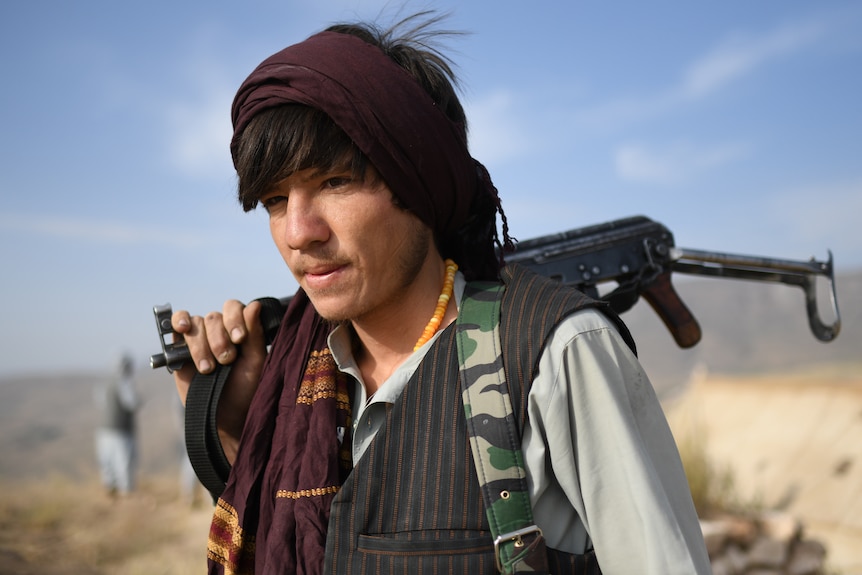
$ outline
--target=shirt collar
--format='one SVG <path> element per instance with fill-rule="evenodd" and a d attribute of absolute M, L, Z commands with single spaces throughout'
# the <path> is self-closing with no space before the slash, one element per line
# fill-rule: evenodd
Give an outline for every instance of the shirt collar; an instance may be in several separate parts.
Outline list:
<path fill-rule="evenodd" d="M 339 370 L 353 377 L 359 383 L 354 405 L 363 406 L 367 403 L 381 402 L 394 403 L 401 394 L 418 366 L 433 343 L 439 336 L 442 330 L 438 331 L 431 339 L 407 358 L 381 385 L 370 401 L 366 394 L 366 390 L 352 352 L 352 337 L 350 324 L 345 323 L 336 327 L 330 334 L 328 338 L 329 348 Z M 458 308 L 466 285 L 462 272 L 456 272 L 452 298 Z"/>

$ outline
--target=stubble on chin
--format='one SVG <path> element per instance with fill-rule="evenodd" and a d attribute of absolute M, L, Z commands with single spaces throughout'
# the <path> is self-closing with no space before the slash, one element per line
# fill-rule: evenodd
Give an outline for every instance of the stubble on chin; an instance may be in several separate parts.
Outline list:
<path fill-rule="evenodd" d="M 327 304 L 342 298 L 348 299 L 343 289 L 330 288 L 323 290 L 305 291 L 318 314 L 325 320 L 335 325 L 347 322 L 351 320 L 354 313 L 353 308 L 344 308 L 341 306 Z M 351 298 L 354 302 L 358 299 L 354 296 Z"/>
<path fill-rule="evenodd" d="M 433 238 L 430 233 L 415 233 L 408 238 L 404 249 L 398 253 L 388 268 L 389 272 L 394 275 L 390 284 L 396 288 L 382 299 L 377 299 L 373 295 L 358 293 L 350 293 L 350 286 L 335 286 L 320 290 L 306 291 L 318 314 L 334 326 L 358 320 L 382 305 L 395 304 L 400 295 L 406 292 L 416 280 L 425 264 Z M 335 300 L 342 299 L 351 302 L 346 306 L 326 306 L 327 300 Z"/>

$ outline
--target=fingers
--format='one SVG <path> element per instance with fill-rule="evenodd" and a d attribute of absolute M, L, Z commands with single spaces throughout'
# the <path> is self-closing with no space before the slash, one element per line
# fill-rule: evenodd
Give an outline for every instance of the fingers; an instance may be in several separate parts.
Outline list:
<path fill-rule="evenodd" d="M 199 366 L 202 373 L 206 373 L 215 367 L 208 360 L 213 358 L 222 365 L 232 363 L 236 356 L 236 348 L 231 340 L 224 322 L 224 314 L 217 312 L 209 312 L 203 319 L 203 328 L 205 332 L 205 338 L 200 338 L 199 343 L 210 348 L 200 350 L 202 360 Z M 208 357 L 203 356 L 208 353 Z"/>
<path fill-rule="evenodd" d="M 249 323 L 246 319 L 245 315 L 247 307 L 243 303 L 236 300 L 227 300 L 223 307 L 223 324 L 226 332 L 229 336 L 230 341 L 235 344 L 240 344 L 244 342 L 253 324 Z M 256 322 L 256 316 L 254 321 Z"/>
<path fill-rule="evenodd" d="M 179 397 L 185 407 L 187 394 L 192 380 L 196 372 L 195 365 L 199 364 L 200 358 L 194 365 L 187 363 L 180 369 L 174 371 L 173 374 Z M 172 328 L 174 334 L 172 343 L 176 343 L 185 340 L 187 334 L 192 333 L 192 323 L 190 314 L 184 310 L 173 313 L 171 320 Z M 194 335 L 190 336 L 194 341 Z"/>
<path fill-rule="evenodd" d="M 218 364 L 231 364 L 232 368 L 221 395 L 217 410 L 217 425 L 225 454 L 231 460 L 240 436 L 247 412 L 258 383 L 266 356 L 266 342 L 260 319 L 261 304 L 253 301 L 247 306 L 236 300 L 228 300 L 224 305 L 221 312 L 211 312 L 203 316 L 193 316 L 184 310 L 172 314 L 172 326 L 178 337 L 184 339 L 193 362 L 174 372 L 178 393 L 184 405 L 188 390 L 197 371 L 204 374 L 212 372 Z"/>
<path fill-rule="evenodd" d="M 263 328 L 259 319 L 261 308 L 260 302 L 253 301 L 247 306 L 243 306 L 241 310 L 235 309 L 230 313 L 237 312 L 237 319 L 232 321 L 231 333 L 236 334 L 242 329 L 242 361 L 238 361 L 233 368 L 237 380 L 248 382 L 242 386 L 253 391 L 256 387 L 266 355 L 266 343 Z M 229 320 L 225 320 L 226 325 Z"/>
<path fill-rule="evenodd" d="M 222 312 L 213 311 L 203 316 L 192 316 L 185 310 L 175 312 L 172 317 L 172 328 L 185 341 L 194 364 L 200 373 L 210 373 L 217 364 L 230 364 L 237 358 L 238 352 L 237 346 L 244 342 L 250 330 L 250 326 L 246 324 L 244 315 L 245 305 L 236 299 L 225 302 Z"/>
<path fill-rule="evenodd" d="M 244 308 L 242 315 L 246 335 L 242 345 L 242 357 L 233 364 L 230 377 L 225 385 L 217 407 L 217 418 L 220 440 L 225 454 L 229 461 L 233 461 L 251 401 L 258 386 L 267 352 L 264 333 L 259 317 L 261 306 L 259 302 L 252 302 Z"/>

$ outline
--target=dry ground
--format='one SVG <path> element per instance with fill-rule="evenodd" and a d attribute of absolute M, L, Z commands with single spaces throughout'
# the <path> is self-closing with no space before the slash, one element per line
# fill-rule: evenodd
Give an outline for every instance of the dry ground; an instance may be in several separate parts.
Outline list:
<path fill-rule="evenodd" d="M 142 435 L 143 463 L 138 492 L 128 499 L 112 501 L 99 489 L 92 461 L 92 418 L 73 409 L 74 399 L 89 390 L 91 384 L 67 379 L 56 385 L 37 381 L 7 382 L 0 404 L 0 575 L 130 575 L 145 574 L 182 575 L 204 572 L 205 543 L 211 508 L 207 501 L 194 509 L 179 500 L 172 390 L 159 378 L 140 383 L 150 396 L 142 419 L 148 423 Z M 842 575 L 862 575 L 862 368 L 860 364 L 780 375 L 737 377 L 701 374 L 687 390 L 665 406 L 678 441 L 693 437 L 703 442 L 713 462 L 731 471 L 739 499 L 768 507 L 780 507 L 803 520 L 809 534 L 827 543 L 830 569 Z M 47 402 L 44 398 L 32 405 L 23 391 L 44 385 L 50 400 L 66 407 L 65 411 L 51 411 L 51 418 L 36 418 Z"/>
<path fill-rule="evenodd" d="M 0 575 L 185 575 L 205 572 L 205 547 L 211 507 L 206 504 L 193 506 L 180 502 L 174 482 L 163 479 L 145 479 L 137 492 L 126 498 L 113 500 L 100 490 L 96 481 L 71 482 L 67 479 L 56 477 L 31 481 L 25 484 L 6 484 L 0 496 Z"/>
<path fill-rule="evenodd" d="M 759 377 L 728 377 L 700 375 L 684 395 L 666 408 L 678 442 L 694 436 L 705 445 L 712 461 L 718 463 L 732 478 L 738 498 L 745 503 L 784 510 L 804 521 L 807 533 L 827 544 L 829 564 L 842 575 L 862 574 L 862 370 L 858 364 Z"/>

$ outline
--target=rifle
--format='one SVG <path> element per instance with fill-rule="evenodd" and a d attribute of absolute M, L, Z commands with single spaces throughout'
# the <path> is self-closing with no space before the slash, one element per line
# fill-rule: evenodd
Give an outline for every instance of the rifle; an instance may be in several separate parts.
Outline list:
<path fill-rule="evenodd" d="M 782 283 L 804 289 L 806 310 L 811 332 L 819 341 L 828 342 L 836 338 L 841 326 L 831 250 L 827 261 L 800 261 L 713 252 L 675 247 L 673 235 L 667 227 L 644 216 L 635 216 L 517 242 L 515 250 L 504 255 L 507 264 L 515 263 L 523 265 L 538 273 L 571 285 L 593 297 L 607 301 L 618 314 L 626 312 L 643 296 L 667 327 L 679 347 L 689 348 L 697 344 L 701 337 L 701 327 L 672 286 L 671 273 L 678 273 Z M 152 368 L 167 367 L 169 371 L 178 370 L 190 356 L 183 342 L 167 342 L 165 337 L 173 332 L 170 327 L 171 306 L 166 304 L 153 309 L 162 345 L 162 352 L 150 357 Z M 828 279 L 834 321 L 830 326 L 820 318 L 816 292 L 818 275 Z M 262 299 L 277 317 L 269 323 L 267 330 L 274 333 L 280 317 L 291 298 L 287 297 L 277 300 L 266 298 Z M 614 281 L 618 286 L 607 294 L 599 295 L 598 285 Z"/>
<path fill-rule="evenodd" d="M 670 275 L 675 272 L 689 274 L 783 283 L 804 289 L 809 326 L 816 339 L 825 342 L 832 341 L 841 330 L 831 251 L 827 261 L 798 261 L 703 251 L 676 247 L 672 233 L 663 225 L 643 216 L 635 216 L 519 242 L 515 252 L 505 255 L 506 263 L 520 263 L 539 273 L 574 286 L 591 296 L 606 300 L 617 313 L 622 314 L 633 306 L 642 295 L 664 322 L 680 348 L 689 348 L 697 344 L 701 337 L 701 327 L 673 288 Z M 827 278 L 830 286 L 830 300 L 835 319 L 831 326 L 822 321 L 818 309 L 816 287 L 818 275 Z M 615 280 L 619 287 L 604 295 L 598 295 L 597 285 Z"/>
<path fill-rule="evenodd" d="M 805 293 L 809 325 L 815 337 L 824 342 L 832 341 L 839 333 L 840 327 L 831 251 L 827 262 L 784 260 L 683 249 L 675 246 L 673 235 L 666 227 L 643 216 L 635 216 L 519 242 L 514 251 L 504 255 L 507 264 L 521 264 L 539 273 L 576 287 L 589 295 L 607 301 L 619 315 L 630 309 L 642 295 L 661 318 L 680 347 L 688 348 L 697 344 L 701 336 L 701 327 L 673 288 L 670 277 L 673 272 L 784 283 L 801 287 Z M 186 404 L 186 444 L 189 458 L 199 478 L 216 499 L 223 489 L 230 467 L 219 442 L 216 421 L 216 409 L 221 391 L 230 371 L 230 366 L 220 366 L 213 373 L 206 375 L 198 373 L 189 389 Z M 171 372 L 182 367 L 190 357 L 187 346 L 172 335 L 170 303 L 153 308 L 163 351 L 150 357 L 151 368 L 165 367 Z M 262 298 L 261 318 L 267 343 L 272 343 L 290 299 Z M 827 277 L 831 288 L 831 301 L 836 321 L 830 326 L 821 321 L 817 308 L 816 280 L 818 276 Z M 613 281 L 618 286 L 605 295 L 598 294 L 598 285 Z"/>

